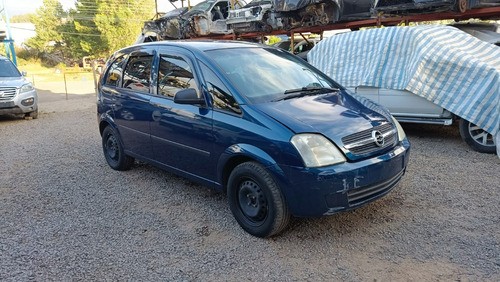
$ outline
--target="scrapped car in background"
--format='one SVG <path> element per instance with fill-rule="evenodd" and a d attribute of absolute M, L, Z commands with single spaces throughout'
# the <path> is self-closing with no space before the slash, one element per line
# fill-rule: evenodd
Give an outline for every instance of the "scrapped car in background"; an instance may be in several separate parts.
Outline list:
<path fill-rule="evenodd" d="M 231 32 L 228 28 L 226 21 L 230 9 L 237 9 L 241 8 L 246 4 L 244 1 L 240 0 L 234 2 L 233 7 L 230 1 L 224 0 L 209 0 L 200 3 L 191 8 L 191 9 L 182 17 L 188 21 L 187 30 L 184 30 L 184 33 L 187 38 L 192 37 L 204 36 L 212 34 L 226 34 Z"/>
<path fill-rule="evenodd" d="M 38 98 L 37 93 L 34 87 L 8 58 L 0 56 L 0 115 L 11 114 L 24 116 L 24 117 L 36 119 L 38 116 Z"/>
<path fill-rule="evenodd" d="M 291 47 L 292 43 L 291 39 L 284 40 L 271 45 L 273 46 L 290 52 L 307 61 L 307 56 L 308 52 L 321 40 L 318 38 L 301 38 L 297 39 L 295 38 L 294 40 L 293 51 Z"/>
<path fill-rule="evenodd" d="M 168 39 L 180 39 L 184 37 L 181 31 L 184 29 L 182 25 L 185 21 L 181 20 L 181 16 L 188 12 L 188 7 L 183 7 L 172 10 L 166 13 L 158 19 L 150 21 L 146 21 L 143 28 L 142 33 L 143 39 L 139 42 L 149 42 Z"/>
<path fill-rule="evenodd" d="M 414 27 L 392 27 L 350 32 L 330 37 L 317 44 L 307 55 L 310 63 L 356 93 L 363 95 L 386 107 L 400 122 L 438 124 L 449 125 L 458 118 L 460 133 L 464 141 L 474 149 L 481 152 L 494 153 L 496 150 L 493 136 L 500 133 L 500 47 L 482 41 L 453 27 L 445 26 L 416 26 Z"/>
<path fill-rule="evenodd" d="M 454 11 L 462 13 L 473 8 L 488 6 L 500 6 L 500 0 L 395 0 L 377 0 L 375 6 L 375 11 L 378 13 L 403 15 L 408 14 L 418 14 L 424 12 L 431 12 Z"/>
<path fill-rule="evenodd" d="M 231 10 L 227 19 L 227 24 L 229 29 L 233 30 L 234 33 L 255 32 L 271 32 L 272 30 L 282 26 L 278 20 L 269 18 L 270 16 L 275 14 L 272 11 L 272 0 L 253 0 L 242 8 L 240 9 Z"/>
<path fill-rule="evenodd" d="M 500 24 L 495 23 L 481 22 L 459 22 L 457 23 L 450 24 L 450 26 L 457 28 L 481 40 L 500 47 Z"/>
<path fill-rule="evenodd" d="M 291 216 L 304 217 L 329 215 L 361 207 L 389 193 L 403 177 L 409 159 L 410 145 L 400 125 L 387 111 L 365 98 L 348 94 L 343 87 L 307 63 L 286 51 L 268 46 L 238 41 L 228 42 L 186 40 L 157 42 L 135 45 L 115 52 L 110 58 L 98 84 L 97 115 L 104 156 L 109 166 L 117 171 L 130 169 L 136 158 L 226 193 L 231 211 L 242 228 L 254 236 L 267 237 L 278 233 L 286 228 Z"/>
<path fill-rule="evenodd" d="M 167 13 L 159 19 L 145 22 L 143 27 L 141 36 L 136 41 L 136 43 L 152 42 L 162 40 L 180 39 L 193 38 L 215 34 L 226 34 L 232 32 L 227 26 L 226 21 L 230 9 L 235 8 L 240 8 L 247 3 L 242 0 L 237 1 L 231 6 L 231 1 L 225 0 L 208 0 L 199 3 L 190 9 L 185 8 L 179 8 Z"/>
<path fill-rule="evenodd" d="M 373 16 L 374 0 L 254 0 L 247 5 L 242 9 L 236 9 L 230 12 L 227 24 L 232 28 L 235 33 L 248 32 L 269 32 L 272 30 L 284 29 L 286 30 L 299 27 L 325 25 L 331 23 L 350 20 L 371 18 Z"/>

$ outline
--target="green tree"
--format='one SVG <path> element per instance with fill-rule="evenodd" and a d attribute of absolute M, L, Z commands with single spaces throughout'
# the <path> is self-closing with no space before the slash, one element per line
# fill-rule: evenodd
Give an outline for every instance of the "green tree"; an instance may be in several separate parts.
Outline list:
<path fill-rule="evenodd" d="M 46 52 L 51 53 L 59 49 L 64 45 L 61 34 L 57 29 L 63 24 L 63 20 L 66 16 L 66 14 L 63 10 L 61 3 L 57 0 L 43 0 L 43 6 L 38 9 L 35 15 L 31 16 L 31 21 L 35 26 L 36 35 L 28 40 L 28 46 L 34 48 L 40 52 Z"/>
<path fill-rule="evenodd" d="M 95 19 L 95 23 L 103 39 L 106 43 L 109 52 L 129 45 L 135 42 L 141 31 L 145 20 L 149 20 L 154 13 L 154 0 L 99 0 L 98 11 Z"/>
<path fill-rule="evenodd" d="M 65 40 L 71 44 L 73 53 L 85 56 L 92 55 L 99 56 L 107 52 L 107 48 L 106 43 L 103 39 L 101 34 L 95 22 L 96 16 L 98 12 L 98 4 L 103 0 L 79 0 L 75 2 L 76 9 L 70 12 L 70 17 L 72 21 L 64 26 Z"/>
<path fill-rule="evenodd" d="M 31 22 L 31 19 L 35 16 L 32 14 L 25 14 L 21 15 L 15 15 L 10 18 L 10 22 L 13 23 L 24 23 Z"/>

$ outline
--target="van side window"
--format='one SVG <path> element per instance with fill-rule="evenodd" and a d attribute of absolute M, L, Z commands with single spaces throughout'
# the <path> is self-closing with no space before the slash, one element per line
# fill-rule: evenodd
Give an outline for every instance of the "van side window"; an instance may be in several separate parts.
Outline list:
<path fill-rule="evenodd" d="M 125 56 L 120 56 L 122 57 L 119 57 L 113 62 L 109 68 L 106 78 L 105 85 L 111 86 L 115 86 L 115 87 L 119 86 L 119 84 L 123 67 L 125 60 Z"/>
<path fill-rule="evenodd" d="M 241 110 L 239 106 L 235 100 L 233 96 L 216 74 L 204 64 L 200 62 L 200 66 L 209 92 L 212 98 L 213 102 L 213 108 L 238 114 L 241 114 Z"/>
<path fill-rule="evenodd" d="M 187 62 L 181 57 L 177 56 L 165 55 L 160 55 L 160 61 L 158 77 L 158 94 L 161 95 L 173 98 L 178 91 L 183 89 L 192 88 L 196 89 L 198 92 L 198 88 L 192 72 L 191 68 Z"/>
<path fill-rule="evenodd" d="M 151 68 L 152 64 L 153 56 L 147 55 L 149 56 L 131 56 L 124 71 L 123 76 L 123 88 L 131 89 L 142 92 L 149 92 Z"/>

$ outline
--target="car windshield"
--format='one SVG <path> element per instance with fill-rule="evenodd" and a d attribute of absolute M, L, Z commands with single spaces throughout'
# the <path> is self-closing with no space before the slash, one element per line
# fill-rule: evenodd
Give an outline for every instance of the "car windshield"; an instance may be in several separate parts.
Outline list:
<path fill-rule="evenodd" d="M 182 14 L 186 11 L 187 11 L 187 8 L 184 7 L 182 8 L 175 9 L 166 13 L 162 18 L 169 18 L 178 16 Z"/>
<path fill-rule="evenodd" d="M 215 1 L 206 1 L 198 4 L 193 7 L 192 7 L 190 11 L 208 11 Z"/>
<path fill-rule="evenodd" d="M 0 60 L 0 77 L 19 77 L 22 75 L 21 74 L 17 69 L 13 63 L 7 60 Z"/>
<path fill-rule="evenodd" d="M 275 101 L 292 97 L 291 93 L 294 93 L 293 98 L 299 93 L 318 94 L 325 93 L 328 89 L 341 87 L 328 79 L 324 74 L 313 69 L 307 64 L 300 59 L 284 51 L 273 48 L 236 48 L 232 49 L 223 49 L 206 51 L 207 55 L 215 61 L 231 82 L 239 91 L 243 95 L 252 103 Z"/>

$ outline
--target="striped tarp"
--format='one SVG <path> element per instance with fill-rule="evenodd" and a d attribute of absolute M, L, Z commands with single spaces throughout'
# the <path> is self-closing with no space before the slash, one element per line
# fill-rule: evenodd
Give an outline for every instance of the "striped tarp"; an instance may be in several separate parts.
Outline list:
<path fill-rule="evenodd" d="M 500 129 L 500 47 L 481 41 L 453 27 L 441 26 L 417 26 L 415 27 L 393 27 L 372 29 L 341 34 L 330 37 L 317 44 L 308 54 L 308 61 L 313 65 L 341 84 L 347 87 L 369 86 L 410 91 L 477 125 L 495 136 Z"/>

